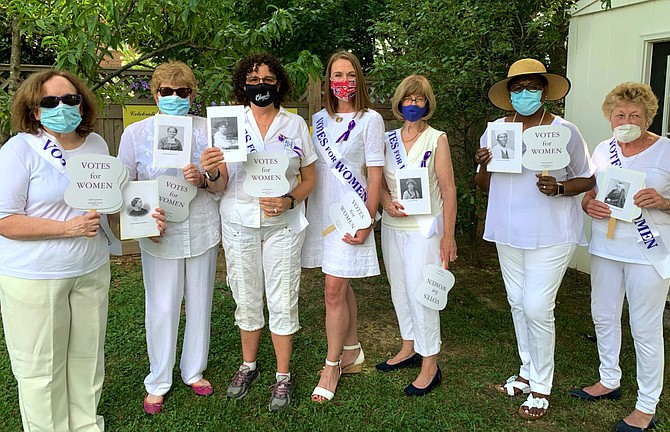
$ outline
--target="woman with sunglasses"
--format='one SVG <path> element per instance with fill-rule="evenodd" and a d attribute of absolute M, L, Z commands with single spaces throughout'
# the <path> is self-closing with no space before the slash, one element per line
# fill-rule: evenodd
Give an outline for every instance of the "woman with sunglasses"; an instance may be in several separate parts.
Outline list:
<path fill-rule="evenodd" d="M 203 375 L 208 359 L 210 336 L 210 324 L 214 279 L 220 234 L 216 197 L 206 189 L 209 181 L 202 172 L 199 163 L 201 155 L 208 145 L 206 119 L 192 116 L 192 129 L 191 162 L 180 169 L 153 166 L 154 130 L 156 118 L 150 117 L 127 127 L 122 134 L 118 157 L 128 169 L 130 180 L 151 180 L 163 175 L 180 178 L 197 187 L 197 193 L 189 205 L 188 219 L 180 222 L 168 221 L 165 235 L 159 243 L 144 239 L 138 239 L 141 250 L 142 267 L 146 301 L 145 314 L 147 349 L 151 369 L 144 381 L 146 393 L 143 405 L 146 413 L 155 414 L 162 410 L 165 394 L 170 390 L 176 357 L 176 347 L 182 300 L 184 300 L 186 320 L 180 364 L 181 378 L 197 395 L 206 396 L 213 393 L 213 386 Z M 191 69 L 185 63 L 169 61 L 158 66 L 152 76 L 150 87 L 160 113 L 176 116 L 186 116 L 195 96 L 196 79 Z"/>
<path fill-rule="evenodd" d="M 98 103 L 94 95 L 78 78 L 66 71 L 49 70 L 31 75 L 22 84 L 14 97 L 11 110 L 13 128 L 19 132 L 0 149 L 0 170 L 3 174 L 3 184 L 0 191 L 0 299 L 5 337 L 14 375 L 18 383 L 20 408 L 24 431 L 49 430 L 78 430 L 103 431 L 104 422 L 97 412 L 104 376 L 104 346 L 110 277 L 109 252 L 106 239 L 100 228 L 101 215 L 95 211 L 87 212 L 73 209 L 64 202 L 64 194 L 71 181 L 65 168 L 67 158 L 82 154 L 108 154 L 108 145 L 93 129 L 97 116 Z"/>
<path fill-rule="evenodd" d="M 420 374 L 403 390 L 408 396 L 424 396 L 441 383 L 441 373 L 437 361 L 441 343 L 439 311 L 424 306 L 415 299 L 416 290 L 423 281 L 423 272 L 426 265 L 433 264 L 447 268 L 456 258 L 457 247 L 454 234 L 456 217 L 456 193 L 449 144 L 445 133 L 432 128 L 428 123 L 436 108 L 436 101 L 430 82 L 422 75 L 411 75 L 402 81 L 395 92 L 392 102 L 394 116 L 403 123 L 402 129 L 386 132 L 386 161 L 382 185 L 381 200 L 384 211 L 382 222 L 382 252 L 391 289 L 391 296 L 398 320 L 402 342 L 401 349 L 394 357 L 375 366 L 378 370 L 386 372 L 405 367 L 421 367 Z M 397 187 L 397 176 L 405 169 L 424 169 L 429 183 L 423 187 L 430 200 L 431 214 L 422 216 L 423 223 L 416 217 L 407 215 L 403 206 L 398 202 L 400 193 Z M 410 179 L 402 199 L 409 200 L 418 198 L 414 189 L 414 180 Z"/>
<path fill-rule="evenodd" d="M 300 257 L 305 234 L 304 201 L 311 192 L 315 183 L 315 153 L 305 121 L 299 116 L 284 109 L 281 104 L 291 92 L 291 86 L 287 73 L 279 59 L 267 53 L 249 55 L 238 63 L 233 73 L 233 90 L 236 101 L 245 106 L 245 131 L 249 160 L 258 159 L 283 160 L 288 166 L 283 177 L 289 184 L 289 192 L 282 196 L 257 198 L 249 195 L 244 186 L 247 176 L 244 163 L 236 162 L 226 163 L 223 152 L 217 147 L 208 148 L 202 157 L 202 164 L 207 174 L 214 182 L 211 186 L 212 190 L 223 191 L 220 207 L 223 243 L 227 266 L 227 279 L 236 302 L 235 321 L 240 330 L 242 350 L 242 361 L 227 390 L 227 398 L 243 399 L 260 374 L 257 356 L 262 329 L 265 325 L 263 294 L 266 296 L 270 330 L 276 358 L 276 371 L 268 405 L 269 411 L 278 411 L 286 408 L 291 402 L 294 381 L 290 369 L 293 334 L 299 330 L 298 303 L 301 270 Z"/>
<path fill-rule="evenodd" d="M 325 108 L 313 116 L 313 138 L 320 155 L 317 165 L 318 180 L 316 189 L 309 202 L 307 216 L 310 221 L 302 261 L 304 267 L 312 268 L 321 267 L 325 277 L 326 330 L 328 345 L 325 363 L 319 382 L 312 395 L 312 400 L 319 403 L 330 401 L 334 396 L 341 373 L 360 373 L 365 356 L 358 339 L 357 324 L 357 303 L 348 279 L 372 276 L 380 274 L 373 229 L 377 212 L 384 161 L 384 123 L 381 115 L 372 109 L 360 62 L 354 54 L 340 50 L 330 57 L 326 69 Z M 357 193 L 365 203 L 370 217 L 370 225 L 352 235 L 339 236 L 335 230 L 323 236 L 331 223 L 329 215 L 329 206 L 340 201 L 349 190 Z M 367 170 L 367 178 L 362 174 Z"/>
<path fill-rule="evenodd" d="M 499 119 L 496 123 L 521 122 L 523 130 L 538 126 L 563 126 L 571 132 L 566 147 L 571 159 L 565 168 L 549 171 L 548 176 L 522 167 L 522 173 L 489 172 L 486 167 L 493 158 L 491 150 L 487 148 L 486 137 L 493 135 L 487 131 L 481 137 L 481 148 L 475 153 L 475 161 L 479 164 L 476 180 L 478 186 L 489 194 L 484 239 L 496 243 L 501 270 L 511 310 L 521 364 L 520 371 L 496 387 L 497 391 L 511 397 L 529 395 L 518 411 L 520 416 L 531 421 L 546 416 L 553 381 L 555 336 L 554 311 L 556 296 L 563 277 L 577 245 L 586 245 L 578 195 L 593 188 L 595 168 L 591 162 L 587 146 L 578 129 L 571 123 L 547 111 L 543 106 L 545 101 L 559 100 L 567 94 L 570 88 L 569 80 L 561 75 L 548 73 L 542 63 L 533 59 L 521 59 L 511 65 L 507 78 L 492 85 L 487 94 L 493 106 L 513 113 Z M 525 146 L 517 145 L 517 151 L 523 152 Z"/>

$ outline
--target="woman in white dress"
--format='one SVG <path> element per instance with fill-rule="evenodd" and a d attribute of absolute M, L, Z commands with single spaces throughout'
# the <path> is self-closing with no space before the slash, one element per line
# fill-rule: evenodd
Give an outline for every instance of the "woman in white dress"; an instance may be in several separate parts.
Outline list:
<path fill-rule="evenodd" d="M 358 339 L 357 326 L 357 303 L 348 279 L 372 276 L 380 273 L 372 230 L 378 206 L 384 159 L 383 142 L 384 124 L 381 115 L 372 110 L 360 62 L 351 52 L 339 51 L 330 57 L 326 70 L 326 82 L 330 84 L 325 96 L 325 108 L 313 116 L 313 139 L 319 154 L 317 165 L 317 186 L 308 203 L 307 216 L 310 222 L 302 255 L 302 266 L 310 268 L 321 267 L 325 275 L 326 330 L 328 342 L 328 350 L 323 371 L 318 385 L 313 392 L 312 401 L 325 402 L 333 398 L 341 373 L 356 373 L 361 371 L 364 355 Z M 321 235 L 332 224 L 328 215 L 330 205 L 340 201 L 348 191 L 355 191 L 365 202 L 370 218 L 370 225 L 352 235 L 339 236 L 336 231 Z M 363 174 L 367 170 L 367 181 Z"/>

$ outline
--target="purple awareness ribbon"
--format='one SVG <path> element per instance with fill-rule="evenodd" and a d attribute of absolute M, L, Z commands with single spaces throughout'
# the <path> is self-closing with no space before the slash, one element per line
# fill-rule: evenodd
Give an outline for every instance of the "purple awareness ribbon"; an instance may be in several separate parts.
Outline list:
<path fill-rule="evenodd" d="M 350 132 L 355 128 L 356 124 L 354 120 L 351 120 L 348 125 L 347 131 L 339 137 L 336 141 L 336 143 L 339 143 L 345 141 L 349 138 Z"/>
<path fill-rule="evenodd" d="M 427 163 L 428 158 L 432 155 L 432 152 L 430 151 L 426 151 L 424 154 L 423 159 L 420 166 L 421 168 L 425 168 Z"/>

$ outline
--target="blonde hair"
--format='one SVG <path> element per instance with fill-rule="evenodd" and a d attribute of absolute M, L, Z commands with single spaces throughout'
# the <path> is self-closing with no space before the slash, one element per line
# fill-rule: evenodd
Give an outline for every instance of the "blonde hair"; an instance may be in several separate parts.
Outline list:
<path fill-rule="evenodd" d="M 636 104 L 643 108 L 647 122 L 647 126 L 651 124 L 658 110 L 658 100 L 651 87 L 646 84 L 631 82 L 626 82 L 618 85 L 608 93 L 602 105 L 602 111 L 606 119 L 609 119 L 612 112 L 615 107 L 623 103 L 631 103 Z"/>
<path fill-rule="evenodd" d="M 392 99 L 392 111 L 396 119 L 403 122 L 405 119 L 401 111 L 402 102 L 403 98 L 413 95 L 418 95 L 426 98 L 427 102 L 427 111 L 421 120 L 428 121 L 433 115 L 436 108 L 436 100 L 430 83 L 427 78 L 421 75 L 410 75 L 404 79 L 397 88 Z"/>
<path fill-rule="evenodd" d="M 65 78 L 75 87 L 76 92 L 82 96 L 81 109 L 82 121 L 75 130 L 78 136 L 84 137 L 94 131 L 94 127 L 98 117 L 98 102 L 93 92 L 78 78 L 70 72 L 62 70 L 51 69 L 46 71 L 35 73 L 29 76 L 20 86 L 13 98 L 11 108 L 11 120 L 14 131 L 34 134 L 41 134 L 41 123 L 35 117 L 34 112 L 40 108 L 40 102 L 44 94 L 44 84 L 52 78 L 58 76 Z"/>
<path fill-rule="evenodd" d="M 333 63 L 338 60 L 342 59 L 350 61 L 356 73 L 356 93 L 353 102 L 357 113 L 362 113 L 373 107 L 369 95 L 365 81 L 362 67 L 359 60 L 353 53 L 344 50 L 340 50 L 331 55 L 327 64 L 324 83 L 325 87 L 325 108 L 330 116 L 334 116 L 337 112 L 338 100 L 334 95 L 330 87 L 330 77 Z"/>
<path fill-rule="evenodd" d="M 191 68 L 183 62 L 170 60 L 161 64 L 154 70 L 150 83 L 150 88 L 153 96 L 157 94 L 158 88 L 162 86 L 163 83 L 170 82 L 176 85 L 184 85 L 192 90 L 190 97 L 192 101 L 195 98 L 196 82 L 195 76 Z"/>

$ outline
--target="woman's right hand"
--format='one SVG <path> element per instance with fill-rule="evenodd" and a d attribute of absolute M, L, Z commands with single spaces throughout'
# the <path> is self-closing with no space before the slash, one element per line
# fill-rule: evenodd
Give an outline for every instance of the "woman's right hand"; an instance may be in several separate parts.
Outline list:
<path fill-rule="evenodd" d="M 224 156 L 222 150 L 217 147 L 208 147 L 201 156 L 201 165 L 204 170 L 210 174 L 210 176 L 215 177 L 219 165 L 224 162 Z"/>
<path fill-rule="evenodd" d="M 385 207 L 384 205 L 384 209 L 387 213 L 388 214 L 393 217 L 407 217 L 407 214 L 402 210 L 404 210 L 404 206 L 399 203 L 395 201 L 390 201 Z"/>
<path fill-rule="evenodd" d="M 587 204 L 586 213 L 591 217 L 595 219 L 603 219 L 608 217 L 611 215 L 611 211 L 608 205 L 603 202 L 596 199 L 592 197 Z"/>
<path fill-rule="evenodd" d="M 64 237 L 72 238 L 77 237 L 87 237 L 91 238 L 97 236 L 100 224 L 100 220 L 101 214 L 96 211 L 91 211 L 83 215 L 75 217 L 65 221 L 65 230 Z"/>
<path fill-rule="evenodd" d="M 480 148 L 476 151 L 475 156 L 475 162 L 485 168 L 492 158 L 492 154 L 490 149 L 486 148 Z"/>

